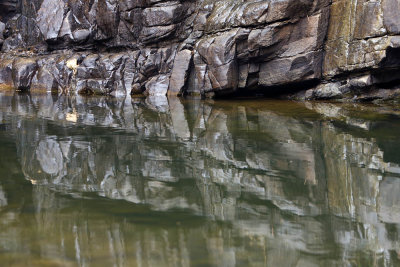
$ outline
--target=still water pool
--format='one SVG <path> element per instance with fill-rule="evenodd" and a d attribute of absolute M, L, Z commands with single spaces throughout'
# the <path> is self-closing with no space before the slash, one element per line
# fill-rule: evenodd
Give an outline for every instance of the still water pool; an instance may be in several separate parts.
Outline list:
<path fill-rule="evenodd" d="M 37 96 L 0 94 L 0 266 L 308 266 L 400 266 L 400 112 L 395 106 L 238 100 L 222 101 L 203 101 L 196 99 L 127 99 Z"/>

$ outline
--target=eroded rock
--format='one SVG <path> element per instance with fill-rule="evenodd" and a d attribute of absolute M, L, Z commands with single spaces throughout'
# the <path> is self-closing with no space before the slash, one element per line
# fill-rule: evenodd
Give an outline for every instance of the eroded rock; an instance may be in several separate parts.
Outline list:
<path fill-rule="evenodd" d="M 289 88 L 294 91 L 313 92 L 315 98 L 335 98 L 345 96 L 337 91 L 337 83 L 344 84 L 356 97 L 363 91 L 383 87 L 396 87 L 400 82 L 398 75 L 400 71 L 400 3 L 396 0 L 332 0 L 304 0 L 194 1 L 137 0 L 133 1 L 97 0 L 90 1 L 76 0 L 40 0 L 30 1 L 15 0 L 0 3 L 0 44 L 2 51 L 12 55 L 1 54 L 0 79 L 1 84 L 17 84 L 17 88 L 21 88 L 51 92 L 89 93 L 119 95 L 148 93 L 165 95 L 191 94 L 214 95 L 260 92 L 288 93 L 277 88 Z M 11 79 L 9 73 L 21 73 L 21 67 L 8 63 L 21 61 L 29 57 L 37 63 L 33 76 L 20 74 L 29 78 L 20 83 Z M 68 60 L 75 54 L 79 54 L 72 66 Z M 369 75 L 368 81 L 350 79 Z"/>
<path fill-rule="evenodd" d="M 29 90 L 31 86 L 31 83 L 32 79 L 36 73 L 38 66 L 36 61 L 32 59 L 22 58 L 18 58 L 20 59 L 16 59 L 13 63 L 12 72 L 12 78 L 14 86 L 17 90 L 23 90 L 21 91 Z"/>
<path fill-rule="evenodd" d="M 190 66 L 190 65 L 192 58 L 192 52 L 189 50 L 183 50 L 179 52 L 178 52 L 175 58 L 169 85 L 169 89 L 168 94 L 171 95 L 177 95 L 182 93 L 186 82 L 188 77 L 188 73 Z"/>

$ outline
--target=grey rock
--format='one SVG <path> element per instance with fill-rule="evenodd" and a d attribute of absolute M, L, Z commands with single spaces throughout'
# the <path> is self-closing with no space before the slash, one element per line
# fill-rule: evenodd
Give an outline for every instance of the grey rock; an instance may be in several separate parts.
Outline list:
<path fill-rule="evenodd" d="M 173 24 L 178 22 L 182 19 L 182 15 L 184 14 L 182 5 L 178 4 L 179 5 L 175 5 L 156 7 L 152 7 L 144 9 L 142 15 L 144 19 L 143 24 L 148 27 L 157 26 L 163 26 Z"/>
<path fill-rule="evenodd" d="M 365 88 L 372 85 L 372 79 L 370 75 L 363 75 L 365 76 L 356 77 L 349 79 L 349 85 L 354 88 Z"/>
<path fill-rule="evenodd" d="M 238 74 L 236 58 L 236 39 L 240 31 L 239 29 L 234 29 L 224 33 L 215 37 L 204 39 L 199 42 L 196 47 L 201 58 L 202 59 L 198 61 L 201 65 L 203 61 L 207 66 L 207 75 L 211 85 L 209 89 L 204 88 L 205 92 L 212 90 L 219 91 L 225 90 L 230 92 L 237 89 L 238 79 Z M 197 64 L 195 60 L 195 66 Z"/>
<path fill-rule="evenodd" d="M 396 88 L 385 89 L 379 88 L 372 90 L 361 92 L 361 93 L 357 95 L 356 100 L 359 101 L 366 101 L 364 102 L 371 101 L 378 101 L 397 100 L 397 102 L 400 98 L 400 87 L 394 87 Z"/>
<path fill-rule="evenodd" d="M 398 15 L 400 12 L 400 5 L 399 1 L 393 0 L 382 0 L 383 15 L 383 19 L 384 25 L 389 32 L 393 34 L 400 34 L 400 20 Z"/>
<path fill-rule="evenodd" d="M 29 90 L 31 86 L 31 82 L 38 68 L 37 62 L 33 59 L 21 58 L 17 59 L 13 62 L 12 72 L 12 76 L 14 87 L 18 90 Z"/>
<path fill-rule="evenodd" d="M 41 32 L 46 40 L 58 38 L 61 27 L 62 28 L 65 5 L 64 1 L 60 0 L 43 0 L 41 7 L 38 11 L 36 19 L 37 24 Z"/>
<path fill-rule="evenodd" d="M 143 27 L 140 33 L 140 37 L 139 38 L 145 43 L 151 43 L 159 40 L 164 39 L 172 35 L 178 26 L 174 24 L 171 25 L 164 26 L 144 27 Z"/>
<path fill-rule="evenodd" d="M 212 86 L 212 90 L 217 92 L 221 91 L 225 91 L 230 92 L 236 90 L 238 85 L 238 72 L 237 65 L 234 61 L 224 65 L 213 67 L 215 66 L 210 66 L 208 72 L 208 77 L 210 81 Z M 206 92 L 209 90 L 205 90 Z"/>
<path fill-rule="evenodd" d="M 87 29 L 80 29 L 73 32 L 72 35 L 74 41 L 81 42 L 87 40 L 87 39 L 91 33 L 91 31 Z"/>
<path fill-rule="evenodd" d="M 171 76 L 169 86 L 168 95 L 178 95 L 182 93 L 186 82 L 188 77 L 188 73 L 190 65 L 192 58 L 192 52 L 189 50 L 183 50 L 179 52 L 178 52 L 175 58 Z"/>
<path fill-rule="evenodd" d="M 43 36 L 41 32 L 34 19 L 21 15 L 17 15 L 9 20 L 6 25 L 5 33 L 7 37 L 4 42 L 1 50 L 5 52 L 20 49 L 33 49 L 37 51 L 43 51 L 47 49 L 47 45 Z"/>
<path fill-rule="evenodd" d="M 12 70 L 13 62 L 14 60 L 10 58 L 2 57 L 4 58 L 0 58 L 0 85 L 11 87 L 13 87 Z"/>
<path fill-rule="evenodd" d="M 276 86 L 298 82 L 302 82 L 321 78 L 322 54 L 318 52 L 311 52 L 307 54 L 280 59 L 275 59 L 260 65 L 259 81 L 259 85 L 266 86 Z"/>
<path fill-rule="evenodd" d="M 110 0 L 34 0 L 30 1 L 8 0 L 0 2 L 0 44 L 2 51 L 11 54 L 0 57 L 5 62 L 18 61 L 22 58 L 31 57 L 37 60 L 37 69 L 29 85 L 23 82 L 23 87 L 35 90 L 107 94 L 122 96 L 132 93 L 164 94 L 166 86 L 170 95 L 176 95 L 184 93 L 216 95 L 236 92 L 239 88 L 243 92 L 255 90 L 281 94 L 279 90 L 268 91 L 269 87 L 280 88 L 293 88 L 305 92 L 319 83 L 335 89 L 336 81 L 360 92 L 388 85 L 397 86 L 400 69 L 400 22 L 399 18 L 400 6 L 398 0 L 351 0 L 345 1 L 313 0 L 282 0 L 278 1 L 260 0 L 241 1 L 233 0 L 214 1 Z M 10 68 L 5 63 L 0 66 L 0 79 L 4 85 L 10 85 Z M 320 97 L 347 97 L 327 89 Z M 352 79 L 364 74 L 371 77 L 367 81 Z M 161 89 L 155 89 L 159 83 Z"/>
<path fill-rule="evenodd" d="M 391 46 L 389 47 L 396 48 L 400 48 L 400 36 L 393 36 L 391 39 Z"/>
<path fill-rule="evenodd" d="M 160 75 L 153 77 L 146 83 L 145 87 L 146 89 L 145 94 L 151 96 L 166 96 L 167 94 L 169 83 L 169 77 L 166 75 Z"/>
<path fill-rule="evenodd" d="M 312 97 L 316 99 L 327 99 L 338 98 L 349 91 L 349 86 L 345 85 L 343 85 L 339 82 L 335 82 L 337 83 L 320 84 L 315 90 Z"/>
<path fill-rule="evenodd" d="M 62 91 L 62 87 L 60 89 L 57 81 L 55 77 L 58 76 L 59 72 L 56 67 L 56 58 L 48 57 L 44 60 L 38 59 L 37 61 L 38 69 L 36 73 L 32 79 L 30 89 L 31 92 L 58 92 L 58 90 Z"/>
<path fill-rule="evenodd" d="M 94 24 L 94 28 L 96 29 L 94 39 L 97 40 L 106 40 L 110 38 L 115 38 L 118 33 L 118 1 L 110 0 L 98 0 L 94 2 L 94 3 L 91 9 L 89 18 L 92 19 L 92 24 Z"/>
<path fill-rule="evenodd" d="M 106 95 L 112 92 L 113 90 L 113 85 L 112 81 L 104 79 L 87 79 L 85 85 L 87 86 L 83 89 L 85 92 L 86 93 L 100 95 Z M 78 93 L 84 93 L 82 90 Z"/>
<path fill-rule="evenodd" d="M 57 175 L 63 168 L 63 159 L 61 150 L 59 144 L 55 141 L 51 139 L 47 139 L 41 141 L 38 146 L 36 152 L 36 156 L 44 172 L 51 175 Z"/>
<path fill-rule="evenodd" d="M 214 37 L 203 39 L 198 43 L 196 48 L 200 55 L 208 65 L 217 66 L 224 65 L 234 60 L 236 55 L 235 52 L 236 48 L 235 44 L 236 38 L 236 34 L 238 33 L 238 29 L 234 29 L 230 31 L 222 33 L 221 35 Z"/>

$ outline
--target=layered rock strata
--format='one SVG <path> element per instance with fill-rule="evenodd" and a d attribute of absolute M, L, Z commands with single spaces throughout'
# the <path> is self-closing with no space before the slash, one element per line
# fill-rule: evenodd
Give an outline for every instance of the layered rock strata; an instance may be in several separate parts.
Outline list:
<path fill-rule="evenodd" d="M 218 1 L 98 0 L 87 1 L 79 0 L 37 0 L 33 1 L 11 0 L 0 3 L 0 34 L 2 52 L 0 56 L 0 87 L 12 89 L 50 92 L 123 95 L 132 94 L 163 95 L 199 94 L 204 95 L 250 94 L 283 95 L 293 98 L 311 99 L 330 98 L 356 98 L 366 100 L 397 97 L 399 84 L 400 54 L 400 3 L 396 0 L 369 1 L 365 0 L 300 0 L 253 0 L 249 1 L 231 0 Z"/>

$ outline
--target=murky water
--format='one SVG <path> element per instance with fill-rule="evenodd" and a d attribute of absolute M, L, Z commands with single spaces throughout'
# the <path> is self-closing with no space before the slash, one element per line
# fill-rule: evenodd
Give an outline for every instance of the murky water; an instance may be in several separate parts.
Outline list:
<path fill-rule="evenodd" d="M 271 101 L 211 101 L 167 99 L 125 99 L 35 96 L 19 95 L 0 95 L 0 266 L 324 266 L 400 266 L 400 114 L 395 107 L 321 103 L 302 103 Z"/>

